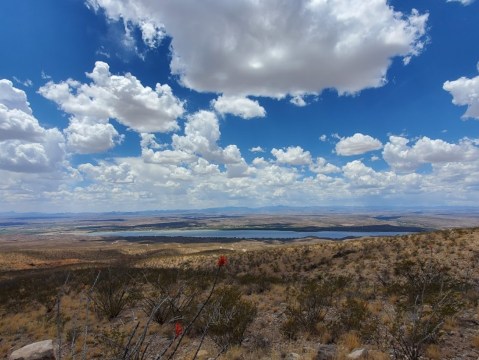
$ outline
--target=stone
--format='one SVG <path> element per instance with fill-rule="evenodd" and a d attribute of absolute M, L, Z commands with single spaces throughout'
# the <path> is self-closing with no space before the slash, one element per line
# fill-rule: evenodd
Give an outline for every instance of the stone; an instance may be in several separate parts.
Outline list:
<path fill-rule="evenodd" d="M 285 358 L 287 360 L 300 360 L 301 358 L 302 357 L 298 354 L 293 352 L 288 354 L 287 354 Z"/>
<path fill-rule="evenodd" d="M 36 342 L 25 346 L 15 351 L 10 355 L 9 360 L 56 360 L 54 345 L 52 340 L 43 340 L 45 341 Z"/>
<path fill-rule="evenodd" d="M 336 346 L 332 344 L 326 345 L 325 344 L 321 344 L 318 348 L 318 352 L 315 358 L 315 360 L 334 360 L 336 357 Z"/>
<path fill-rule="evenodd" d="M 356 349 L 349 354 L 347 356 L 348 359 L 359 359 L 362 357 L 367 355 L 367 350 L 363 348 L 361 349 Z"/>

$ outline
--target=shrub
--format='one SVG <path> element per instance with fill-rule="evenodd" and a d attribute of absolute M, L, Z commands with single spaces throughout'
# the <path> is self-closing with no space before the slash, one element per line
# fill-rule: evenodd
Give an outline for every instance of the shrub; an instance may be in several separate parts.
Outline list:
<path fill-rule="evenodd" d="M 189 322 L 191 319 L 198 304 L 197 299 L 200 291 L 195 284 L 194 280 L 188 281 L 179 281 L 176 283 L 168 283 L 164 285 L 160 282 L 156 284 L 158 288 L 153 292 L 143 298 L 141 308 L 147 316 L 153 315 L 153 320 L 161 325 L 165 323 L 178 321 Z"/>
<path fill-rule="evenodd" d="M 346 277 L 334 277 L 330 279 L 325 279 L 318 281 L 311 280 L 302 285 L 302 287 L 293 294 L 293 301 L 289 305 L 286 312 L 287 318 L 282 327 L 283 334 L 292 339 L 293 331 L 300 329 L 313 333 L 317 333 L 317 325 L 324 320 L 332 304 L 333 299 L 338 296 L 339 292 L 343 289 L 347 282 Z"/>
<path fill-rule="evenodd" d="M 95 308 L 99 314 L 110 320 L 116 317 L 129 305 L 137 298 L 136 289 L 130 276 L 125 270 L 118 268 L 110 268 L 110 267 L 102 271 L 98 281 L 91 295 Z"/>
<path fill-rule="evenodd" d="M 375 336 L 377 329 L 377 319 L 374 318 L 365 301 L 357 298 L 348 297 L 342 305 L 338 307 L 338 313 L 336 318 L 330 324 L 334 338 L 341 336 L 341 334 L 346 333 L 354 330 L 362 340 L 370 340 Z"/>
<path fill-rule="evenodd" d="M 237 287 L 228 286 L 217 289 L 208 305 L 202 320 L 203 327 L 207 328 L 208 334 L 217 345 L 224 351 L 232 345 L 240 345 L 244 338 L 244 334 L 249 324 L 255 319 L 257 311 L 255 306 L 251 302 L 241 299 L 241 293 Z"/>
<path fill-rule="evenodd" d="M 447 274 L 447 269 L 441 266 L 431 258 L 426 261 L 422 261 L 415 263 L 411 261 L 404 261 L 398 264 L 395 269 L 397 280 L 388 286 L 388 292 L 393 292 L 399 295 L 398 301 L 395 307 L 395 312 L 391 319 L 390 323 L 387 327 L 389 343 L 393 350 L 393 354 L 396 359 L 418 360 L 425 352 L 428 344 L 436 341 L 447 317 L 456 313 L 462 305 L 460 298 L 461 283 Z"/>

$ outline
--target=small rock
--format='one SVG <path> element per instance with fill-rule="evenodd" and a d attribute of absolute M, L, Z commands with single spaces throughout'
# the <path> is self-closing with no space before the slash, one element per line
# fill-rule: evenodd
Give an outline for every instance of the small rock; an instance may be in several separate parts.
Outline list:
<path fill-rule="evenodd" d="M 331 344 L 329 345 L 325 345 L 321 344 L 318 348 L 318 352 L 316 356 L 315 360 L 334 360 L 336 357 L 336 346 Z"/>
<path fill-rule="evenodd" d="M 367 354 L 367 350 L 363 348 L 361 349 L 355 349 L 354 351 L 347 355 L 347 358 L 350 359 L 359 359 L 363 356 L 366 356 Z"/>
<path fill-rule="evenodd" d="M 291 353 L 289 353 L 285 358 L 285 360 L 300 360 L 301 358 L 302 357 L 298 354 L 293 352 Z"/>
<path fill-rule="evenodd" d="M 10 355 L 9 360 L 56 360 L 54 347 L 52 340 L 46 340 L 44 341 L 36 342 L 25 346 L 15 351 Z"/>

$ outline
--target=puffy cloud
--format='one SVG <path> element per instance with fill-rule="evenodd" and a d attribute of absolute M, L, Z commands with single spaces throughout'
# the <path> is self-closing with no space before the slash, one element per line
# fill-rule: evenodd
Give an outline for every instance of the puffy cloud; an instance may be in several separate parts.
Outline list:
<path fill-rule="evenodd" d="M 326 1 L 310 0 L 286 1 L 235 1 L 211 0 L 206 7 L 204 3 L 191 0 L 166 1 L 130 0 L 115 1 L 107 0 L 87 0 L 88 5 L 96 10 L 103 9 L 108 18 L 139 26 L 145 39 L 160 38 L 163 30 L 171 37 L 172 58 L 170 68 L 184 86 L 198 91 L 223 93 L 229 95 L 283 97 L 290 94 L 296 104 L 303 105 L 301 95 L 316 94 L 327 88 L 335 88 L 340 94 L 357 92 L 366 88 L 382 86 L 392 58 L 399 56 L 407 63 L 411 57 L 419 54 L 424 46 L 428 14 L 419 14 L 415 9 L 408 15 L 395 11 L 386 0 L 342 0 Z"/>
<path fill-rule="evenodd" d="M 471 78 L 462 77 L 456 80 L 452 81 L 446 81 L 443 85 L 443 89 L 449 92 L 453 97 L 453 104 L 462 106 L 467 105 L 467 109 L 462 118 L 472 118 L 479 119 L 479 76 L 475 76 L 477 77 Z M 479 72 L 479 62 L 477 66 Z"/>
<path fill-rule="evenodd" d="M 51 172 L 59 168 L 63 161 L 66 155 L 65 150 L 65 141 L 63 136 L 57 128 L 46 129 L 41 126 L 38 121 L 33 115 L 26 96 L 25 92 L 14 87 L 11 81 L 0 79 L 0 169 L 16 172 L 34 173 L 37 172 Z"/>
<path fill-rule="evenodd" d="M 291 103 L 299 107 L 303 107 L 307 105 L 306 101 L 304 100 L 303 96 L 299 95 L 296 95 L 292 97 L 290 101 Z"/>
<path fill-rule="evenodd" d="M 171 164 L 190 163 L 194 162 L 197 158 L 195 155 L 179 150 L 170 150 L 154 151 L 148 148 L 142 148 L 142 157 L 144 161 L 149 163 L 164 164 Z"/>
<path fill-rule="evenodd" d="M 258 168 L 264 167 L 270 164 L 262 157 L 257 157 L 253 159 L 252 164 L 253 165 Z"/>
<path fill-rule="evenodd" d="M 214 109 L 219 113 L 223 115 L 228 113 L 233 115 L 238 116 L 244 119 L 250 119 L 256 117 L 263 117 L 267 114 L 265 110 L 258 102 L 245 97 L 237 96 L 225 96 L 223 95 L 212 101 L 211 103 Z"/>
<path fill-rule="evenodd" d="M 312 160 L 310 152 L 303 149 L 299 146 L 293 147 L 292 146 L 285 149 L 280 149 L 272 148 L 271 153 L 276 157 L 276 161 L 279 163 L 298 166 L 301 165 L 308 165 L 312 163 Z"/>
<path fill-rule="evenodd" d="M 12 82 L 6 79 L 0 79 L 0 104 L 2 104 L 7 108 L 11 110 L 17 109 L 27 114 L 33 114 L 28 101 L 27 102 L 27 97 L 24 91 L 14 87 Z"/>
<path fill-rule="evenodd" d="M 242 163 L 241 153 L 236 145 L 229 145 L 223 149 L 216 144 L 220 137 L 219 123 L 216 115 L 212 112 L 202 110 L 187 117 L 187 121 L 185 125 L 184 136 L 174 134 L 172 138 L 172 144 L 175 149 L 186 153 L 200 156 L 210 162 L 225 164 Z"/>
<path fill-rule="evenodd" d="M 359 160 L 355 160 L 348 163 L 342 168 L 345 179 L 347 179 L 349 189 L 350 189 L 357 193 L 368 193 L 374 195 L 394 193 L 399 191 L 403 194 L 413 192 L 420 186 L 423 179 L 417 174 L 411 174 L 399 175 L 392 171 L 379 172 L 367 166 Z"/>
<path fill-rule="evenodd" d="M 332 164 L 327 162 L 326 159 L 322 158 L 323 157 L 318 157 L 315 162 L 310 165 L 310 170 L 315 173 L 322 174 L 335 173 L 340 171 L 340 168 Z"/>
<path fill-rule="evenodd" d="M 25 112 L 16 108 L 11 109 L 0 103 L 0 141 L 11 139 L 34 141 L 43 138 L 45 133 L 45 129 L 41 127 L 36 118 L 31 113 L 31 111 Z"/>
<path fill-rule="evenodd" d="M 111 183 L 131 183 L 135 181 L 135 174 L 132 172 L 131 167 L 128 163 L 113 164 L 108 164 L 104 162 L 100 162 L 100 164 L 96 166 L 90 163 L 82 164 L 78 167 L 79 171 L 84 174 L 89 178 L 97 181 Z"/>
<path fill-rule="evenodd" d="M 462 140 L 459 144 L 452 144 L 440 139 L 433 140 L 427 137 L 420 138 L 413 146 L 408 146 L 409 140 L 403 137 L 395 136 L 390 136 L 388 143 L 384 146 L 383 155 L 384 160 L 396 171 L 413 171 L 421 165 L 426 163 L 435 164 L 454 162 L 463 162 L 474 161 L 479 158 L 479 148 L 475 145 L 473 141 L 466 139 Z"/>
<path fill-rule="evenodd" d="M 259 153 L 266 151 L 260 146 L 255 146 L 257 147 L 253 147 L 248 150 L 251 152 L 261 152 Z"/>
<path fill-rule="evenodd" d="M 348 163 L 343 167 L 343 172 L 345 177 L 354 182 L 355 186 L 368 187 L 375 187 L 384 185 L 383 181 L 377 176 L 378 174 L 372 168 L 368 167 L 358 160 L 353 161 Z"/>
<path fill-rule="evenodd" d="M 198 158 L 196 163 L 191 166 L 192 171 L 197 175 L 207 175 L 211 176 L 215 175 L 216 176 L 220 174 L 220 171 L 218 165 L 209 163 L 208 161 L 202 158 Z"/>
<path fill-rule="evenodd" d="M 105 124 L 110 119 L 114 119 L 126 126 L 139 132 L 166 132 L 178 129 L 177 120 L 184 112 L 183 103 L 173 95 L 171 88 L 167 85 L 156 84 L 155 89 L 145 86 L 134 76 L 128 73 L 124 75 L 112 75 L 109 70 L 109 64 L 97 61 L 92 72 L 85 74 L 93 81 L 89 84 L 83 84 L 71 79 L 58 83 L 49 82 L 39 89 L 39 93 L 48 99 L 57 103 L 62 110 L 72 115 L 78 120 L 101 123 Z"/>
<path fill-rule="evenodd" d="M 247 177 L 255 172 L 254 171 L 254 170 L 248 166 L 248 165 L 243 159 L 242 161 L 238 163 L 228 164 L 226 166 L 226 173 L 228 178 L 242 178 Z"/>
<path fill-rule="evenodd" d="M 10 170 L 9 171 L 30 173 L 54 171 L 61 164 L 65 157 L 64 142 L 64 136 L 56 129 L 46 130 L 40 142 L 31 142 L 16 140 L 8 140 L 0 142 L 0 169 Z"/>
<path fill-rule="evenodd" d="M 80 185 L 63 186 L 51 190 L 45 182 L 40 187 L 32 183 L 25 184 L 11 177 L 2 178 L 3 174 L 0 169 L 0 196 L 10 203 L 24 201 L 30 204 L 34 201 L 46 201 L 60 209 L 69 208 L 77 211 L 85 209 L 109 210 L 116 209 L 133 210 L 156 209 L 159 203 L 164 209 L 201 208 L 216 206 L 258 206 L 275 204 L 298 205 L 337 204 L 340 200 L 344 205 L 388 203 L 409 205 L 414 201 L 432 204 L 475 204 L 479 199 L 475 190 L 479 185 L 479 163 L 473 160 L 475 141 L 464 139 L 456 146 L 471 147 L 470 154 L 464 157 L 447 157 L 448 162 L 439 161 L 445 157 L 435 158 L 432 153 L 424 157 L 435 162 L 423 172 L 402 173 L 394 168 L 379 171 L 358 160 L 349 162 L 340 168 L 320 157 L 308 164 L 310 170 L 256 157 L 250 164 L 242 159 L 235 163 L 225 165 L 212 163 L 198 155 L 194 160 L 182 163 L 160 161 L 147 163 L 143 157 L 114 158 L 109 162 L 103 161 L 96 164 L 81 164 L 78 170 L 85 180 Z M 16 189 L 14 200 L 10 189 Z M 29 174 L 29 179 L 39 174 Z M 427 147 L 422 143 L 416 148 Z M 24 187 L 19 189 L 18 182 Z M 181 151 L 174 148 L 169 151 Z M 415 148 L 415 143 L 408 148 Z"/>
<path fill-rule="evenodd" d="M 260 187 L 259 184 L 267 189 L 269 188 L 272 192 L 279 187 L 291 186 L 298 180 L 299 176 L 296 168 L 285 167 L 277 164 L 271 164 L 257 164 L 260 165 L 256 167 L 256 177 L 257 181 L 253 183 L 253 186 L 257 188 Z"/>
<path fill-rule="evenodd" d="M 336 145 L 335 150 L 338 155 L 349 156 L 354 155 L 358 155 L 363 154 L 370 151 L 378 150 L 382 148 L 382 144 L 379 140 L 367 135 L 357 133 L 350 137 L 342 138 Z"/>
<path fill-rule="evenodd" d="M 141 139 L 140 144 L 141 148 L 148 148 L 159 149 L 163 146 L 156 141 L 156 136 L 153 134 L 145 133 L 141 133 L 140 136 Z"/>
<path fill-rule="evenodd" d="M 82 121 L 75 118 L 72 118 L 68 127 L 64 131 L 67 138 L 67 144 L 70 151 L 81 154 L 86 154 L 103 152 L 113 147 L 122 141 L 125 135 L 120 135 L 114 127 L 109 123 L 97 123 L 89 121 Z"/>

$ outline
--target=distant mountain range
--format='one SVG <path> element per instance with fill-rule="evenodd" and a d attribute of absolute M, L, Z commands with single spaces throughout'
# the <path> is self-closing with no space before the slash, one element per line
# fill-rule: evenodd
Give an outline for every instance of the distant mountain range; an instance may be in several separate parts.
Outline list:
<path fill-rule="evenodd" d="M 223 207 L 199 209 L 157 210 L 134 211 L 134 212 L 123 211 L 101 212 L 58 213 L 36 212 L 0 212 L 0 218 L 5 218 L 17 220 L 26 219 L 60 219 L 89 217 L 93 215 L 102 217 L 116 217 L 120 216 L 137 217 L 161 215 L 165 215 L 201 216 L 209 215 L 214 216 L 235 216 L 257 214 L 285 215 L 304 214 L 382 214 L 382 215 L 411 213 L 424 214 L 432 213 L 435 214 L 479 214 L 479 207 L 457 207 L 453 206 L 431 207 L 385 207 L 377 206 L 373 207 L 369 206 L 339 206 L 335 207 L 327 206 L 318 206 L 298 207 L 277 205 L 279 206 L 271 206 L 254 208 L 246 207 Z"/>

